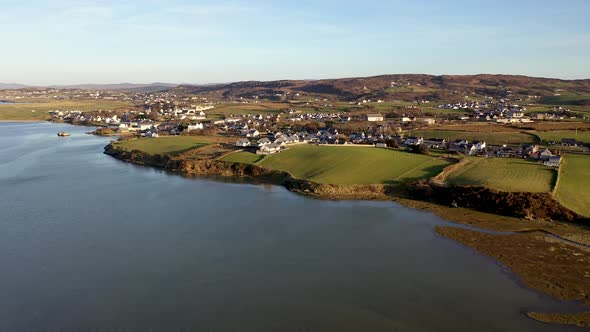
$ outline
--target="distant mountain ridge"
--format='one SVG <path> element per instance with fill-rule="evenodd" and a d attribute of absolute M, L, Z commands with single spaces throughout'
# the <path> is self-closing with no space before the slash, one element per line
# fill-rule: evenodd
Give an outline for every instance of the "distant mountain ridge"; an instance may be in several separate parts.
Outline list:
<path fill-rule="evenodd" d="M 171 92 L 207 95 L 211 97 L 228 99 L 257 97 L 280 100 L 284 98 L 284 94 L 304 94 L 329 97 L 346 101 L 358 101 L 368 99 L 375 100 L 399 100 L 408 101 L 421 100 L 440 101 L 463 100 L 468 96 L 503 98 L 512 95 L 534 95 L 544 97 L 554 96 L 562 93 L 580 95 L 583 99 L 590 95 L 590 79 L 580 80 L 568 80 L 549 78 L 542 78 L 512 75 L 493 75 L 489 74 L 469 75 L 448 75 L 399 74 L 368 77 L 310 80 L 248 81 L 224 84 L 202 86 L 180 85 Z"/>
<path fill-rule="evenodd" d="M 144 84 L 128 83 L 106 84 L 86 84 L 64 85 L 54 85 L 44 86 L 34 85 L 12 84 L 6 84 L 0 83 L 0 89 L 10 89 L 33 88 L 45 88 L 68 89 L 97 90 L 128 90 L 151 89 L 170 89 L 179 86 L 179 84 L 171 83 L 156 82 L 152 83 Z"/>
<path fill-rule="evenodd" d="M 569 80 L 511 75 L 483 74 L 473 75 L 438 75 L 416 74 L 397 74 L 366 77 L 358 77 L 334 79 L 258 81 L 194 85 L 190 84 L 155 83 L 147 84 L 135 84 L 129 83 L 109 84 L 57 85 L 53 88 L 62 88 L 96 90 L 115 90 L 141 92 L 158 92 L 167 91 L 178 94 L 194 94 L 209 98 L 230 100 L 244 98 L 248 99 L 257 97 L 270 100 L 285 101 L 292 99 L 294 95 L 309 96 L 316 98 L 327 98 L 331 100 L 358 102 L 365 100 L 406 101 L 459 102 L 469 98 L 504 98 L 514 96 L 537 96 L 548 102 L 567 105 L 590 105 L 590 79 Z"/>

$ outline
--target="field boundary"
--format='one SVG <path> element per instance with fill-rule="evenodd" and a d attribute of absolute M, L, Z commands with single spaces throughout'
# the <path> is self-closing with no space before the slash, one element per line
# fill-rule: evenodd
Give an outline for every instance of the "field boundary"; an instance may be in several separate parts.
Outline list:
<path fill-rule="evenodd" d="M 557 172 L 557 176 L 554 187 L 552 191 L 552 195 L 557 201 L 557 194 L 560 183 L 562 171 L 562 169 L 566 162 L 566 160 L 565 156 L 562 156 L 561 164 L 560 164 L 558 169 Z"/>

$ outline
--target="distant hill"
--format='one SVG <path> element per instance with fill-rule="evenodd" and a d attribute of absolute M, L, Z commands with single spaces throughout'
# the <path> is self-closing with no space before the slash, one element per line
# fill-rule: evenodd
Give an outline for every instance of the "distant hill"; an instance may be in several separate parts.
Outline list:
<path fill-rule="evenodd" d="M 155 82 L 156 83 L 144 84 L 125 83 L 111 84 L 90 84 L 68 85 L 35 86 L 30 86 L 22 84 L 6 84 L 0 83 L 0 90 L 5 89 L 37 88 L 45 88 L 68 89 L 97 90 L 119 90 L 143 92 L 154 92 L 165 91 L 177 87 L 179 84 Z"/>
<path fill-rule="evenodd" d="M 491 75 L 487 74 L 473 75 L 444 75 L 440 76 L 416 74 L 400 74 L 369 77 L 311 80 L 286 80 L 262 82 L 258 81 L 251 81 L 223 84 L 201 86 L 181 85 L 171 91 L 178 93 L 187 93 L 207 95 L 218 98 L 251 98 L 255 96 L 262 98 L 281 100 L 286 93 L 328 97 L 332 99 L 347 101 L 359 101 L 365 99 L 380 100 L 399 100 L 410 101 L 419 100 L 442 101 L 457 101 L 464 100 L 465 96 L 482 98 L 487 96 L 498 98 L 517 96 L 535 95 L 545 97 L 563 94 L 581 96 L 590 96 L 590 79 L 584 80 L 567 80 L 509 75 Z"/>
<path fill-rule="evenodd" d="M 48 86 L 53 88 L 68 89 L 96 90 L 145 90 L 149 90 L 156 91 L 169 89 L 174 88 L 179 84 L 155 82 L 157 83 L 143 84 L 126 83 L 110 84 L 90 84 L 68 85 L 58 85 Z"/>
<path fill-rule="evenodd" d="M 7 83 L 9 84 L 4 83 L 0 83 L 0 90 L 7 89 L 17 89 L 29 87 L 27 85 L 12 83 Z"/>

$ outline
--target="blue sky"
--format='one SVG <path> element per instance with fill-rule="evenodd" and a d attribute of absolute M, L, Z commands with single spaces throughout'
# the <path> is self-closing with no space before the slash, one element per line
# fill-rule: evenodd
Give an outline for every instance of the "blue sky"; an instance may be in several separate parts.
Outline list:
<path fill-rule="evenodd" d="M 448 1 L 442 0 L 287 1 L 249 0 L 190 1 L 170 0 L 89 1 L 58 0 L 48 1 L 0 0 L 0 82 L 14 82 L 30 84 L 55 84 L 165 81 L 199 83 L 258 80 L 348 77 L 396 73 L 463 74 L 499 73 L 566 78 L 590 78 L 590 0 L 547 1 L 543 0 Z"/>

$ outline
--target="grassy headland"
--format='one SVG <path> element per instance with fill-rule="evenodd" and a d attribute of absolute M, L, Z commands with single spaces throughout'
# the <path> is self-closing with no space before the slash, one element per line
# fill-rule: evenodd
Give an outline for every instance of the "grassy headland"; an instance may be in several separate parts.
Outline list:
<path fill-rule="evenodd" d="M 392 184 L 427 179 L 441 172 L 444 167 L 451 163 L 443 159 L 391 150 L 368 147 L 328 147 L 307 145 L 292 148 L 279 154 L 268 157 L 261 162 L 260 166 L 271 169 L 285 171 L 297 178 L 325 184 Z"/>

